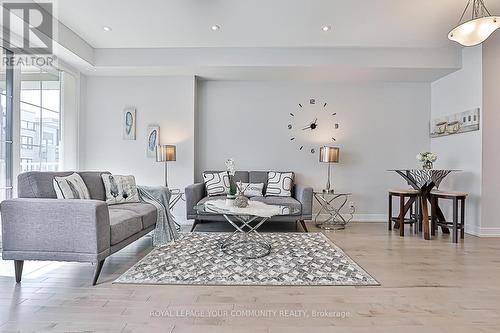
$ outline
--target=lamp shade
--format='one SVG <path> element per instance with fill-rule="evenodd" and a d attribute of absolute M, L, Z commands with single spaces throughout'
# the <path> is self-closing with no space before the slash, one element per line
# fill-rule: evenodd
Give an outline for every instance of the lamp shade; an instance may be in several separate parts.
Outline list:
<path fill-rule="evenodd" d="M 157 162 L 176 161 L 176 146 L 174 145 L 158 145 L 156 151 L 156 160 Z"/>
<path fill-rule="evenodd" d="M 483 42 L 496 30 L 500 28 L 500 17 L 488 16 L 490 17 L 484 17 L 469 21 L 464 23 L 452 30 L 449 34 L 449 39 L 457 42 L 465 46 L 474 46 L 479 44 Z"/>
<path fill-rule="evenodd" d="M 320 147 L 319 161 L 321 162 L 328 163 L 338 163 L 339 161 L 339 149 L 340 148 L 336 147 L 322 146 L 324 147 Z"/>
<path fill-rule="evenodd" d="M 450 32 L 448 36 L 450 40 L 455 41 L 464 46 L 474 46 L 483 42 L 496 30 L 500 28 L 500 17 L 492 15 L 484 3 L 485 0 L 468 0 L 467 4 L 459 21 L 459 25 Z M 471 19 L 464 22 L 463 19 L 469 10 L 471 13 Z"/>

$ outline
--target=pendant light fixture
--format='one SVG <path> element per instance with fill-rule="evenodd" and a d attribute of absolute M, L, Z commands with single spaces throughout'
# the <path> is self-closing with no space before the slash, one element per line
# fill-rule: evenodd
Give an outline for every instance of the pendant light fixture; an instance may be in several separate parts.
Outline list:
<path fill-rule="evenodd" d="M 450 32 L 448 36 L 450 40 L 455 41 L 465 46 L 474 46 L 483 42 L 496 30 L 500 27 L 500 16 L 492 16 L 484 4 L 483 0 L 468 0 L 468 2 L 459 21 L 459 25 Z M 471 10 L 472 14 L 470 20 L 463 22 L 464 17 L 469 9 Z"/>

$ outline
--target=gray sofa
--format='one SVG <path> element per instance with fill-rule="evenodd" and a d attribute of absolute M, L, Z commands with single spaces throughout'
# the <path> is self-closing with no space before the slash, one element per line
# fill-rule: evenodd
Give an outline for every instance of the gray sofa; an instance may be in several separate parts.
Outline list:
<path fill-rule="evenodd" d="M 152 205 L 140 202 L 108 206 L 105 201 L 105 190 L 101 175 L 108 172 L 78 172 L 88 187 L 92 200 L 57 199 L 52 183 L 54 176 L 67 176 L 74 172 L 29 172 L 18 175 L 18 199 L 4 200 L 0 206 L 2 222 L 3 259 L 14 260 L 16 277 L 16 281 L 20 283 L 24 260 L 61 261 L 90 262 L 96 264 L 92 285 L 95 285 L 103 265 L 105 258 L 118 251 L 151 231 L 155 228 L 157 217 L 156 208 Z"/>
<path fill-rule="evenodd" d="M 313 190 L 311 187 L 305 187 L 298 184 L 294 184 L 291 197 L 255 197 L 250 199 L 264 202 L 269 204 L 293 206 L 299 208 L 299 213 L 294 215 L 280 216 L 276 216 L 270 219 L 270 221 L 295 222 L 300 222 L 304 230 L 307 232 L 307 228 L 304 220 L 312 220 Z M 215 215 L 197 214 L 194 208 L 196 205 L 201 204 L 209 200 L 223 199 L 226 196 L 214 196 L 208 197 L 204 183 L 197 183 L 187 186 L 185 190 L 186 204 L 186 216 L 188 220 L 195 220 L 190 231 L 194 231 L 196 225 L 202 221 L 222 221 L 225 219 L 220 215 Z M 264 194 L 266 189 L 268 175 L 268 171 L 237 171 L 234 178 L 236 182 L 240 181 L 248 183 L 264 183 Z M 221 171 L 207 171 L 204 173 L 217 173 Z"/>

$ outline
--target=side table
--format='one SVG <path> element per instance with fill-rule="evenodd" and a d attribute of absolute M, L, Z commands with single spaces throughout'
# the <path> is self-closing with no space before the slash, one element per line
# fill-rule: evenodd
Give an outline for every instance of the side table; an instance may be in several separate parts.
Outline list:
<path fill-rule="evenodd" d="M 320 228 L 326 230 L 338 230 L 345 229 L 346 224 L 352 220 L 354 212 L 350 211 L 347 213 L 351 216 L 347 219 L 342 215 L 342 211 L 352 193 L 345 192 L 339 193 L 314 192 L 314 198 L 320 205 L 320 209 L 314 219 L 315 224 Z M 325 212 L 326 218 L 322 218 L 323 213 Z"/>
<path fill-rule="evenodd" d="M 185 201 L 184 192 L 183 192 L 179 189 L 171 189 L 170 192 L 171 192 L 169 206 L 169 208 L 171 211 L 180 200 Z M 174 222 L 176 226 L 177 231 L 179 231 L 181 230 L 181 226 L 176 222 Z"/>

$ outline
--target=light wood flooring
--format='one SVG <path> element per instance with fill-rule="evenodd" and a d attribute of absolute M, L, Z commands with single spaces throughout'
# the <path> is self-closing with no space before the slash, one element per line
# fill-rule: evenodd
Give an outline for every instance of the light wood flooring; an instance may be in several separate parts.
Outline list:
<path fill-rule="evenodd" d="M 90 264 L 26 262 L 22 285 L 16 285 L 13 277 L 13 265 L 11 261 L 0 261 L 0 332 L 35 331 L 62 332 L 270 332 L 401 332 L 405 333 L 422 332 L 470 333 L 471 332 L 500 332 L 500 240 L 468 236 L 460 245 L 452 244 L 446 234 L 428 242 L 413 234 L 401 239 L 396 231 L 388 232 L 384 223 L 352 223 L 346 230 L 324 233 L 381 283 L 381 287 L 258 287 L 118 285 L 111 282 L 151 250 L 151 239 L 144 238 L 109 258 L 105 264 L 98 285 L 93 288 L 90 284 L 93 268 Z M 242 310 L 269 310 L 267 318 L 262 312 L 257 316 Z M 334 317 L 313 317 L 314 311 L 325 311 Z"/>

